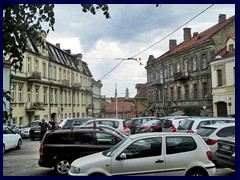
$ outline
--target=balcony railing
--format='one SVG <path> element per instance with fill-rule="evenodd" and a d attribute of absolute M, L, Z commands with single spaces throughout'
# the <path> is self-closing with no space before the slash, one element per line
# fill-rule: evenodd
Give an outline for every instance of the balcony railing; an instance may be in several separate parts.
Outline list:
<path fill-rule="evenodd" d="M 81 88 L 81 83 L 74 83 L 73 86 L 75 88 Z"/>
<path fill-rule="evenodd" d="M 25 109 L 27 110 L 31 110 L 29 111 L 34 110 L 44 110 L 44 103 L 42 102 L 28 102 L 25 104 Z"/>
<path fill-rule="evenodd" d="M 174 79 L 175 81 L 184 80 L 188 80 L 189 78 L 189 73 L 187 72 L 178 72 L 174 74 Z"/>
<path fill-rule="evenodd" d="M 158 86 L 163 85 L 163 80 L 161 79 L 157 79 L 153 80 L 150 84 L 150 86 Z"/>
<path fill-rule="evenodd" d="M 69 86 L 69 80 L 65 79 L 66 80 L 62 80 L 62 85 L 67 86 Z"/>
<path fill-rule="evenodd" d="M 36 79 L 41 80 L 41 72 L 33 71 L 31 72 L 27 72 L 27 75 L 28 79 Z"/>

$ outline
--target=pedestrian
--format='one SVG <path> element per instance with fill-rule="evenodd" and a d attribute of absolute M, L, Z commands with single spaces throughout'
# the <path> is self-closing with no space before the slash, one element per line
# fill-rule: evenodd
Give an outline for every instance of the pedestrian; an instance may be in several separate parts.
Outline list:
<path fill-rule="evenodd" d="M 51 120 L 49 122 L 49 130 L 54 130 L 55 128 L 55 123 L 53 119 L 51 117 Z"/>
<path fill-rule="evenodd" d="M 47 131 L 48 127 L 48 125 L 46 121 L 44 120 L 46 119 L 42 119 L 42 122 L 40 122 L 41 130 L 41 141 L 43 137 Z"/>

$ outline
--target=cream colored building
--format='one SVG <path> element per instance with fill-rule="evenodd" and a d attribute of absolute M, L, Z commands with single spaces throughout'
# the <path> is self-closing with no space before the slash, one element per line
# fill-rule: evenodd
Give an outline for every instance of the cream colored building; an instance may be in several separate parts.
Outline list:
<path fill-rule="evenodd" d="M 26 124 L 37 119 L 48 119 L 52 118 L 58 122 L 63 118 L 74 117 L 85 117 L 92 114 L 92 77 L 91 73 L 86 62 L 82 61 L 82 55 L 80 54 L 73 55 L 69 50 L 62 50 L 59 44 L 54 45 L 46 41 L 43 46 L 32 38 L 29 38 L 28 51 L 25 51 L 22 71 L 17 70 L 15 74 L 15 69 L 12 69 L 11 90 L 11 95 L 12 99 L 11 103 L 12 113 L 12 123 Z M 46 40 L 46 34 L 42 33 L 43 36 Z"/>
<path fill-rule="evenodd" d="M 220 51 L 216 57 L 210 64 L 211 68 L 212 80 L 212 84 L 213 106 L 213 116 L 224 116 L 235 115 L 235 35 L 230 35 L 227 40 L 226 43 L 226 47 L 222 50 Z"/>

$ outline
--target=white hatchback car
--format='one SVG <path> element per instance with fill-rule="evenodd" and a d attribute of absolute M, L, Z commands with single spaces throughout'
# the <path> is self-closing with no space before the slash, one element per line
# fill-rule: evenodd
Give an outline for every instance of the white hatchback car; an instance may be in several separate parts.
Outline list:
<path fill-rule="evenodd" d="M 90 120 L 83 124 L 84 125 L 93 125 L 95 120 L 97 125 L 107 125 L 112 127 L 118 130 L 126 135 L 130 135 L 131 133 L 130 129 L 128 128 L 124 119 L 120 119 L 108 118 L 99 118 L 101 119 L 96 119 Z"/>
<path fill-rule="evenodd" d="M 105 151 L 80 158 L 72 162 L 70 170 L 67 172 L 72 176 L 116 176 L 121 175 L 142 176 L 144 175 L 151 176 L 211 176 L 215 174 L 216 170 L 215 164 L 211 160 L 211 152 L 209 148 L 199 135 L 190 133 L 176 133 L 168 132 L 164 133 L 144 133 L 131 135 L 114 146 L 110 149 Z"/>
<path fill-rule="evenodd" d="M 217 143 L 220 138 L 228 137 L 231 136 L 235 135 L 235 123 L 225 123 L 223 124 L 215 124 L 202 126 L 201 128 L 196 131 L 196 133 L 200 135 L 204 140 L 209 147 L 212 153 L 213 158 L 211 159 L 216 160 L 216 155 L 215 155 L 218 148 L 218 144 Z"/>
<path fill-rule="evenodd" d="M 7 126 L 3 126 L 3 155 L 5 151 L 10 149 L 17 148 L 15 149 L 20 149 L 22 144 L 22 139 L 20 135 L 12 130 L 11 128 Z"/>

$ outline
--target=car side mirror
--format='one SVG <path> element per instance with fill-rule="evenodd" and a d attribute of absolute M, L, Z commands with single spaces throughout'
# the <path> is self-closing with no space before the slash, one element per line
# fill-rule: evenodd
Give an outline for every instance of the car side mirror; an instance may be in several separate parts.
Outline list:
<path fill-rule="evenodd" d="M 119 156 L 118 160 L 119 159 L 120 160 L 128 158 L 127 157 L 125 153 L 121 153 Z"/>

